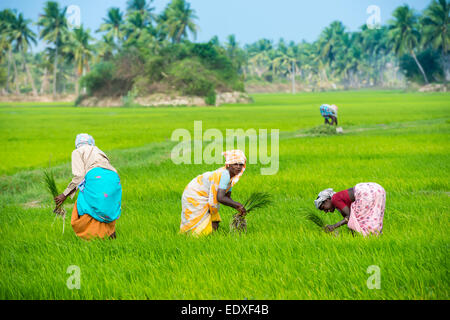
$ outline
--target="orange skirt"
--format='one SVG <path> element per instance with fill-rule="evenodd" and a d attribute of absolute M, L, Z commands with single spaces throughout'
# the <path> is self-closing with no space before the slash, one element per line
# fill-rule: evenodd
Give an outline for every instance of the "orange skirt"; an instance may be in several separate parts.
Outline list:
<path fill-rule="evenodd" d="M 84 239 L 89 240 L 95 237 L 103 238 L 111 236 L 115 231 L 115 225 L 116 221 L 108 223 L 101 222 L 93 218 L 87 214 L 80 216 L 78 214 L 76 200 L 75 202 L 71 219 L 71 224 L 75 233 L 80 237 Z"/>

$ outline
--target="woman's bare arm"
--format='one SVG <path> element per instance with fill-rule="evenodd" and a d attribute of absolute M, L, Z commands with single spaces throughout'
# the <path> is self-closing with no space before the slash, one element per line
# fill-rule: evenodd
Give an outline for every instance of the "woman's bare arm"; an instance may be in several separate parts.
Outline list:
<path fill-rule="evenodd" d="M 231 199 L 231 192 L 225 193 L 226 191 L 225 189 L 221 189 L 219 188 L 218 190 L 217 199 L 219 203 L 223 204 L 236 209 L 242 213 L 245 213 L 245 209 L 243 205 L 242 204 Z"/>
<path fill-rule="evenodd" d="M 348 223 L 350 216 L 350 208 L 347 206 L 340 211 L 344 219 L 333 225 L 328 225 L 325 227 L 326 231 L 328 231 L 330 232 L 339 227 Z"/>

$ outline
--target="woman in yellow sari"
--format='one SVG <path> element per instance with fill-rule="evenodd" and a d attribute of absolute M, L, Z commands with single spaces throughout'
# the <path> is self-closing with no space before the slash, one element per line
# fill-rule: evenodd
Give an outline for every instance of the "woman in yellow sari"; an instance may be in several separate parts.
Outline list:
<path fill-rule="evenodd" d="M 219 205 L 220 203 L 237 209 L 241 214 L 245 214 L 245 209 L 242 204 L 231 199 L 231 192 L 232 188 L 239 180 L 245 170 L 246 164 L 246 158 L 244 153 L 240 150 L 232 150 L 222 153 L 225 157 L 225 166 L 213 171 L 205 173 L 196 177 L 188 184 L 183 193 L 181 201 L 182 205 L 180 233 L 189 233 L 193 235 L 207 235 L 218 228 L 221 219 L 219 213 Z"/>

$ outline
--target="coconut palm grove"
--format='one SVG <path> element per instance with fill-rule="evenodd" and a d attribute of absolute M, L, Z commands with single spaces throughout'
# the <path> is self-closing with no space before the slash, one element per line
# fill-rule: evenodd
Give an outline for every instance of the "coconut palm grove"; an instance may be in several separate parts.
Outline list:
<path fill-rule="evenodd" d="M 200 42 L 201 4 L 193 0 L 115 0 L 105 11 L 94 1 L 90 13 L 101 21 L 95 28 L 76 16 L 77 0 L 70 6 L 64 1 L 33 2 L 22 0 L 0 5 L 0 300 L 181 300 L 166 311 L 179 319 L 187 315 L 213 317 L 251 315 L 276 317 L 278 310 L 268 300 L 449 300 L 450 118 L 450 2 L 446 0 L 424 0 L 420 11 L 415 0 L 382 12 L 387 19 L 363 21 L 357 29 L 348 27 L 349 19 L 328 16 L 314 40 L 290 40 L 266 37 L 246 43 L 238 32 L 224 36 L 217 25 L 217 35 Z M 32 17 L 25 14 L 28 4 L 39 8 Z M 311 9 L 307 14 L 321 20 L 321 13 Z M 355 9 L 344 1 L 341 9 L 350 12 Z M 248 14 L 248 19 L 267 19 L 271 17 Z M 211 309 L 201 306 L 209 300 Z"/>

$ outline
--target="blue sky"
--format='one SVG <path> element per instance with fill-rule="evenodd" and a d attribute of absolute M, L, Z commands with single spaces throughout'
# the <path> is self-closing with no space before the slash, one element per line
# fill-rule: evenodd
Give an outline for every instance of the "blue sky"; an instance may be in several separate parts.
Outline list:
<path fill-rule="evenodd" d="M 190 0 L 191 6 L 196 12 L 197 20 L 200 30 L 195 41 L 200 42 L 208 41 L 215 35 L 219 36 L 219 40 L 223 43 L 228 35 L 233 34 L 241 45 L 253 42 L 264 37 L 276 41 L 281 38 L 290 41 L 298 42 L 304 39 L 309 42 L 314 41 L 323 29 L 334 20 L 341 20 L 349 31 L 355 31 L 366 22 L 370 15 L 366 11 L 369 5 L 377 5 L 380 9 L 381 24 L 385 24 L 391 17 L 393 10 L 398 6 L 406 4 L 418 11 L 422 11 L 432 0 L 270 0 Z M 118 7 L 125 11 L 127 0 L 58 0 L 62 6 L 77 5 L 81 10 L 81 22 L 90 29 L 95 37 L 100 37 L 94 31 L 98 28 L 109 7 Z M 0 0 L 0 10 L 7 8 L 16 9 L 26 17 L 36 22 L 46 0 Z M 153 5 L 156 9 L 156 13 L 160 13 L 170 1 L 166 0 L 154 0 Z M 39 43 L 37 50 L 43 49 L 44 45 Z M 37 27 L 33 28 L 37 33 Z"/>

